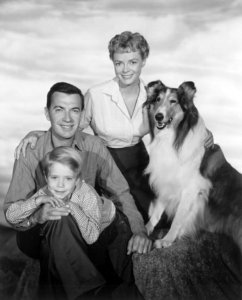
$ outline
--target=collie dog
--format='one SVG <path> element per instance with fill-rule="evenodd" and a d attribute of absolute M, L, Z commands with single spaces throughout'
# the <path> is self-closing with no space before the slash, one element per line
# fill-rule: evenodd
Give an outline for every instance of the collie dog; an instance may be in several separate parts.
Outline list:
<path fill-rule="evenodd" d="M 147 107 L 152 139 L 150 146 L 150 161 L 145 173 L 150 174 L 150 183 L 157 197 L 150 206 L 149 211 L 150 219 L 146 226 L 148 233 L 152 232 L 164 212 L 172 219 L 171 226 L 167 234 L 161 239 L 156 240 L 154 244 L 156 248 L 168 247 L 178 238 L 195 233 L 201 228 L 213 232 L 222 232 L 231 235 L 242 251 L 242 175 L 233 168 L 226 160 L 219 146 L 215 145 L 205 150 L 204 143 L 208 134 L 203 120 L 193 102 L 196 91 L 194 82 L 184 82 L 177 88 L 169 88 L 160 81 L 153 81 L 147 85 L 147 100 L 143 105 Z"/>

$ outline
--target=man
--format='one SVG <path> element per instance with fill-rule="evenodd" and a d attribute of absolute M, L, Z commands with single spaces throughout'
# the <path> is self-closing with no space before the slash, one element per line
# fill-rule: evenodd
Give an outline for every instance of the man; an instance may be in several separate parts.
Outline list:
<path fill-rule="evenodd" d="M 128 219 L 133 234 L 128 242 L 127 251 L 128 255 L 135 252 L 140 253 L 147 253 L 151 248 L 151 241 L 148 239 L 142 218 L 135 205 L 126 182 L 107 150 L 99 138 L 84 133 L 78 130 L 83 106 L 83 96 L 80 90 L 74 86 L 64 82 L 60 82 L 53 85 L 47 95 L 47 105 L 45 110 L 46 118 L 51 122 L 51 128 L 38 139 L 35 149 L 28 148 L 25 157 L 21 155 L 19 159 L 15 161 L 11 183 L 5 199 L 4 208 L 5 213 L 11 203 L 28 199 L 40 188 L 46 184 L 41 164 L 43 157 L 54 148 L 60 146 L 70 146 L 85 153 L 85 162 L 82 173 L 82 179 L 96 188 L 105 196 L 111 199 L 117 207 L 121 209 Z M 44 204 L 41 208 L 35 211 L 28 219 L 16 226 L 18 247 L 27 255 L 40 259 L 41 267 L 41 278 L 48 278 L 47 286 L 51 287 L 51 291 L 58 299 L 64 295 L 71 299 L 75 299 L 79 296 L 104 285 L 105 281 L 102 275 L 97 269 L 92 260 L 97 258 L 93 254 L 95 248 L 90 248 L 84 243 L 70 214 L 70 210 L 67 206 L 61 207 L 53 207 L 49 204 Z M 121 250 L 121 245 L 115 246 Z M 127 264 L 131 265 L 131 259 Z"/>

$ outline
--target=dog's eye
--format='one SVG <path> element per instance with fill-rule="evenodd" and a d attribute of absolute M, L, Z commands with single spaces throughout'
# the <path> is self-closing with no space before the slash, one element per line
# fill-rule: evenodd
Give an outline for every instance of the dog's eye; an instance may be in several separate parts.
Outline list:
<path fill-rule="evenodd" d="M 156 100 L 156 102 L 160 102 L 161 99 L 159 98 L 161 97 L 157 97 Z"/>
<path fill-rule="evenodd" d="M 177 103 L 177 101 L 175 100 L 170 100 L 170 103 L 173 104 Z"/>

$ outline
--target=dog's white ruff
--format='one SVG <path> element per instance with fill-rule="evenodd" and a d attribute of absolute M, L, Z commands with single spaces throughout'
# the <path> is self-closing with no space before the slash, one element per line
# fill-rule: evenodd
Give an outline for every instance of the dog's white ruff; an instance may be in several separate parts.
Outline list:
<path fill-rule="evenodd" d="M 149 211 L 150 219 L 146 227 L 149 234 L 151 233 L 158 222 L 163 212 L 166 211 L 168 217 L 174 217 L 170 230 L 164 238 L 158 243 L 158 247 L 169 245 L 181 236 L 195 231 L 201 217 L 203 218 L 204 207 L 208 199 L 209 190 L 211 186 L 210 181 L 202 177 L 199 170 L 202 158 L 204 154 L 204 142 L 207 135 L 206 129 L 203 121 L 200 116 L 198 122 L 194 128 L 189 131 L 182 145 L 178 151 L 174 148 L 173 143 L 175 135 L 175 131 L 172 127 L 161 130 L 155 133 L 155 137 L 150 146 L 150 161 L 145 173 L 150 173 L 150 183 L 156 192 L 157 198 L 151 206 Z"/>

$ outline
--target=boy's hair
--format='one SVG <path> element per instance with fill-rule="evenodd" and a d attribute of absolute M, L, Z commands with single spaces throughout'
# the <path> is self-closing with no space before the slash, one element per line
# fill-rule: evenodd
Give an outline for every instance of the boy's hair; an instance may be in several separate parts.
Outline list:
<path fill-rule="evenodd" d="M 80 96 L 81 100 L 81 108 L 83 111 L 84 105 L 84 97 L 80 89 L 73 85 L 65 82 L 57 82 L 52 86 L 47 94 L 47 101 L 46 105 L 47 109 L 50 109 L 52 96 L 54 93 L 55 92 L 59 92 L 71 95 L 73 94 L 77 94 Z"/>
<path fill-rule="evenodd" d="M 149 47 L 148 43 L 144 37 L 140 34 L 136 32 L 137 33 L 133 33 L 129 31 L 125 31 L 120 34 L 114 36 L 110 41 L 108 47 L 110 59 L 113 60 L 114 53 L 120 50 L 125 51 L 123 52 L 139 51 L 141 56 L 143 60 L 147 58 L 149 54 Z"/>
<path fill-rule="evenodd" d="M 81 155 L 81 153 L 77 152 L 74 148 L 65 146 L 59 146 L 61 147 L 56 147 L 55 149 L 48 153 L 47 153 L 42 162 L 42 165 L 45 176 L 48 176 L 49 169 L 53 163 L 57 162 L 67 166 L 74 172 L 76 173 L 76 176 L 80 176 L 81 170 L 83 163 L 83 159 Z"/>

